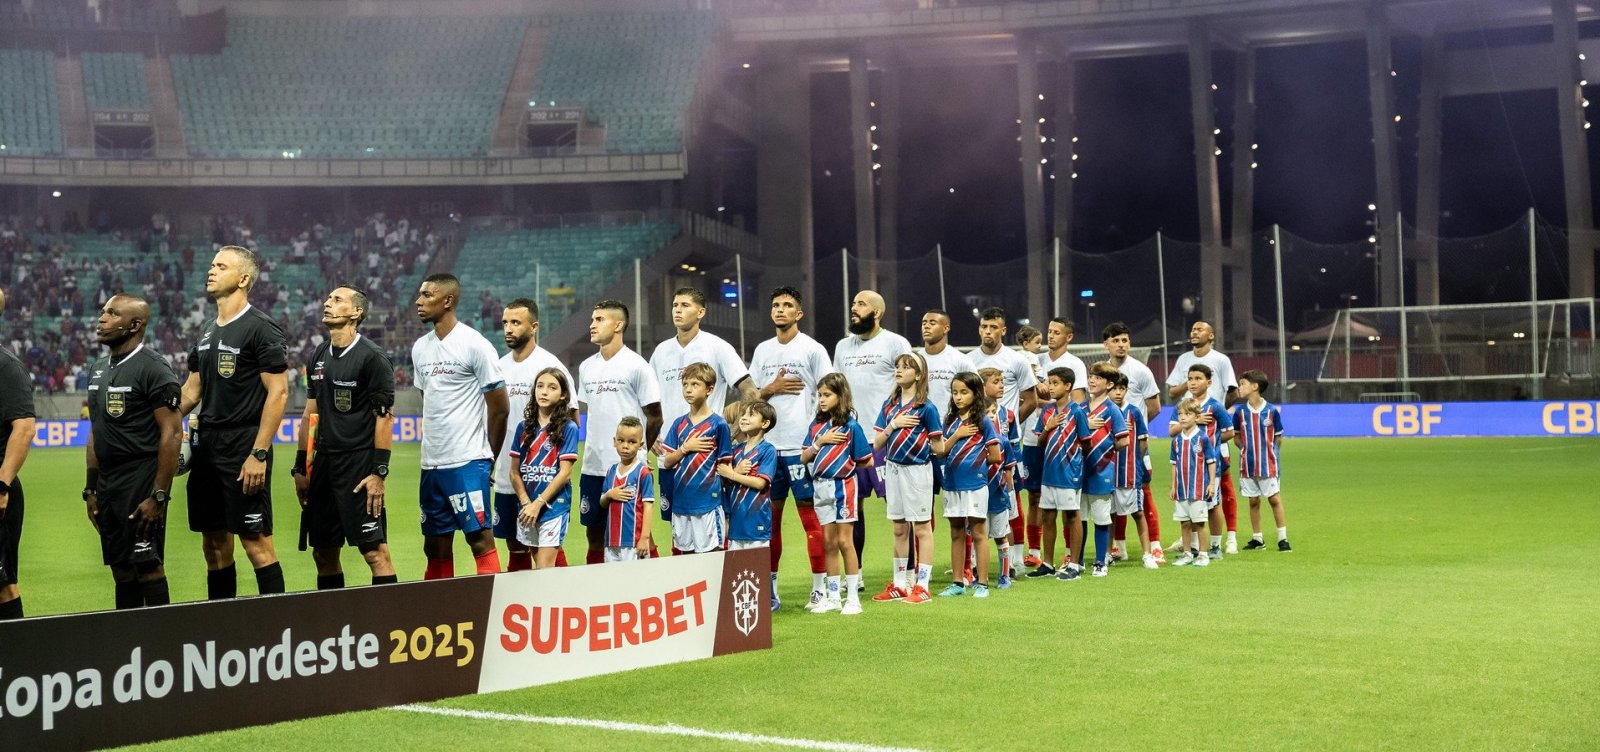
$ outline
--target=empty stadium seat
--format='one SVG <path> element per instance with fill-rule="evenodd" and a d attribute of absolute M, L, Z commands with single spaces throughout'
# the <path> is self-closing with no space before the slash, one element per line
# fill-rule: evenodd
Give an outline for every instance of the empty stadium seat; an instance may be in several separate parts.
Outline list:
<path fill-rule="evenodd" d="M 32 156 L 60 154 L 63 150 L 58 101 L 58 86 L 52 53 L 45 51 L 21 50 L 0 50 L 0 156 Z"/>
<path fill-rule="evenodd" d="M 81 58 L 86 100 L 90 110 L 119 109 L 150 109 L 150 102 L 143 55 L 134 53 L 84 53 Z"/>

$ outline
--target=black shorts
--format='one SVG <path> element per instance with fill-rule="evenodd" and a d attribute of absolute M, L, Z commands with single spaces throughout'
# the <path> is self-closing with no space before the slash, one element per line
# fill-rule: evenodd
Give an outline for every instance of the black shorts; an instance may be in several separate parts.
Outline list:
<path fill-rule="evenodd" d="M 152 458 L 148 461 L 129 461 L 114 468 L 101 470 L 97 490 L 98 514 L 95 521 L 99 530 L 104 564 L 109 566 L 124 567 L 159 565 L 164 561 L 165 521 L 161 522 L 147 538 L 139 538 L 135 525 L 129 518 L 137 506 L 148 498 L 153 489 L 157 473 L 157 463 Z"/>
<path fill-rule="evenodd" d="M 187 482 L 188 517 L 190 529 L 195 532 L 225 531 L 236 534 L 252 534 L 271 535 L 273 530 L 273 513 L 271 497 L 272 467 L 272 449 L 268 450 L 266 482 L 262 490 L 254 494 L 246 495 L 238 478 L 244 461 L 251 452 L 257 431 L 256 427 L 242 427 L 225 429 L 208 429 L 202 424 L 199 438 L 191 457 L 191 469 Z"/>
<path fill-rule="evenodd" d="M 21 479 L 12 480 L 5 516 L 0 521 L 0 587 L 18 584 L 18 557 L 24 514 L 24 495 Z"/>
<path fill-rule="evenodd" d="M 367 493 L 353 491 L 370 473 L 373 463 L 372 451 L 351 452 L 320 452 L 315 455 L 310 472 L 307 507 L 304 512 L 307 517 L 308 543 L 315 548 L 334 548 L 347 542 L 352 546 L 360 547 L 386 543 L 386 512 L 373 516 L 367 513 Z"/>

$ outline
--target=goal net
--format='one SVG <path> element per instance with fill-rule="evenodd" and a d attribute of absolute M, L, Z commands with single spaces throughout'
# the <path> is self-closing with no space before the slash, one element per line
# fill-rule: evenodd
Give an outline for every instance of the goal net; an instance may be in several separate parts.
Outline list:
<path fill-rule="evenodd" d="M 1459 381 L 1546 377 L 1594 378 L 1600 369 L 1594 346 L 1597 301 L 1591 298 L 1529 302 L 1459 305 L 1356 308 L 1340 310 L 1326 327 L 1299 334 L 1296 338 L 1326 345 L 1317 381 L 1339 383 Z"/>

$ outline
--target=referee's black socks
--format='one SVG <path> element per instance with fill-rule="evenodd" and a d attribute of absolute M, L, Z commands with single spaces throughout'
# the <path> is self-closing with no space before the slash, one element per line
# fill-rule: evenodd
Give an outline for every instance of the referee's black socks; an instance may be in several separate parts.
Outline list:
<path fill-rule="evenodd" d="M 135 580 L 115 581 L 115 608 L 119 610 L 138 608 L 143 605 L 143 595 L 140 583 Z"/>
<path fill-rule="evenodd" d="M 237 580 L 236 565 L 230 563 L 226 568 L 207 571 L 207 578 L 208 600 L 230 599 L 237 596 Z"/>
<path fill-rule="evenodd" d="M 372 582 L 373 585 L 394 584 L 398 582 L 398 578 L 397 574 L 392 574 L 388 575 L 373 575 Z"/>
<path fill-rule="evenodd" d="M 258 585 L 258 591 L 261 595 L 280 594 L 285 593 L 285 586 L 282 569 L 280 563 L 275 561 L 271 564 L 254 569 Z"/>
<path fill-rule="evenodd" d="M 343 572 L 339 572 L 331 575 L 323 575 L 319 574 L 317 577 L 317 590 L 341 589 L 345 587 L 345 580 Z"/>
<path fill-rule="evenodd" d="M 169 605 L 170 599 L 168 581 L 164 576 L 158 579 L 141 582 L 140 586 L 143 605 L 148 606 Z"/>
<path fill-rule="evenodd" d="M 0 602 L 0 621 L 15 619 L 21 619 L 24 615 L 22 601 L 21 597 L 5 602 Z"/>

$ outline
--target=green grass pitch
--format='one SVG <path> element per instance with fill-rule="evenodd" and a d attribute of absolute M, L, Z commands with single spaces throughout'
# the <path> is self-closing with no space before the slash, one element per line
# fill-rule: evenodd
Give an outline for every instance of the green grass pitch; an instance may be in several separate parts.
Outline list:
<path fill-rule="evenodd" d="M 1191 748 L 1592 748 L 1600 734 L 1600 632 L 1600 576 L 1585 553 L 1600 533 L 1600 442 L 1580 439 L 1305 439 L 1285 445 L 1285 495 L 1295 553 L 1250 552 L 1203 570 L 1117 566 L 1108 578 L 1075 582 L 1026 581 L 985 601 L 942 599 L 923 607 L 869 604 L 860 618 L 804 613 L 809 577 L 797 519 L 789 512 L 781 593 L 787 605 L 774 621 L 774 650 L 437 703 L 444 707 L 657 724 L 841 742 L 934 749 Z M 469 739 L 478 748 L 732 749 L 749 744 L 421 715 L 382 709 L 151 745 L 174 750 L 448 748 Z M 23 590 L 31 615 L 109 607 L 112 587 L 79 501 L 81 450 L 38 450 L 27 462 L 28 519 L 22 555 Z M 419 578 L 423 567 L 414 503 L 415 445 L 396 449 L 391 538 L 402 579 Z M 181 492 L 167 554 L 175 601 L 200 598 L 204 579 L 196 537 L 183 530 Z M 291 484 L 281 463 L 275 481 L 281 552 L 291 590 L 314 586 L 310 556 L 293 550 L 296 513 Z M 872 501 L 865 581 L 875 591 L 889 575 L 888 524 Z M 345 554 L 350 583 L 367 581 L 358 556 Z M 568 554 L 582 561 L 582 534 L 574 525 Z M 941 529 L 937 574 L 949 555 Z M 456 571 L 472 571 L 463 545 Z M 1175 523 L 1162 520 L 1166 540 L 1174 539 Z M 1158 497 L 1165 494 L 1167 476 L 1158 469 Z M 1249 528 L 1241 500 L 1241 538 Z M 246 571 L 240 592 L 254 589 Z"/>

